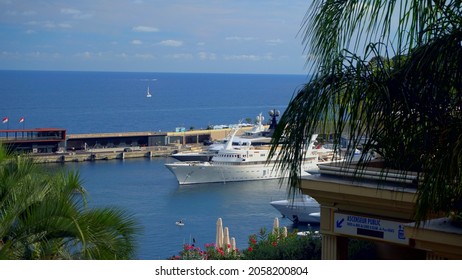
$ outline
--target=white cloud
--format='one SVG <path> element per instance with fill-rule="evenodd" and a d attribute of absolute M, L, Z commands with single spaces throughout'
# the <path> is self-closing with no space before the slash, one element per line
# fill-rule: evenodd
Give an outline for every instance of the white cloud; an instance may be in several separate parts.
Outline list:
<path fill-rule="evenodd" d="M 226 37 L 225 40 L 230 41 L 249 41 L 256 40 L 259 38 L 253 37 L 243 37 L 237 36 L 234 36 L 230 37 Z"/>
<path fill-rule="evenodd" d="M 90 13 L 85 13 L 77 9 L 71 8 L 63 8 L 59 11 L 63 14 L 72 16 L 75 19 L 84 19 L 91 18 L 93 15 Z"/>
<path fill-rule="evenodd" d="M 282 40 L 280 39 L 269 39 L 271 40 L 266 40 L 265 42 L 270 45 L 277 45 L 282 43 Z"/>
<path fill-rule="evenodd" d="M 159 30 L 159 29 L 155 27 L 143 26 L 137 26 L 132 28 L 132 30 L 135 32 L 158 32 Z"/>
<path fill-rule="evenodd" d="M 59 26 L 57 27 L 64 28 L 70 28 L 73 26 L 67 23 L 61 23 L 57 25 Z"/>
<path fill-rule="evenodd" d="M 18 52 L 14 52 L 2 51 L 1 54 L 3 57 L 10 58 L 14 58 L 19 57 L 22 55 Z"/>
<path fill-rule="evenodd" d="M 224 56 L 225 60 L 240 60 L 255 61 L 260 60 L 259 56 L 255 55 L 228 55 Z"/>
<path fill-rule="evenodd" d="M 22 15 L 25 16 L 29 16 L 36 15 L 37 13 L 36 11 L 30 10 L 28 11 L 26 11 L 22 12 Z"/>
<path fill-rule="evenodd" d="M 84 52 L 80 53 L 77 53 L 75 56 L 87 59 L 89 59 L 93 56 L 91 52 L 87 51 Z"/>
<path fill-rule="evenodd" d="M 135 54 L 135 56 L 134 54 L 135 58 L 146 59 L 154 59 L 155 57 L 154 55 L 150 54 Z"/>
<path fill-rule="evenodd" d="M 141 40 L 132 40 L 132 42 L 130 42 L 134 45 L 139 45 L 143 44 Z"/>
<path fill-rule="evenodd" d="M 30 51 L 28 52 L 22 53 L 21 56 L 22 57 L 29 59 L 57 59 L 61 58 L 61 54 L 57 52 L 48 52 L 34 51 Z"/>
<path fill-rule="evenodd" d="M 178 47 L 182 45 L 183 45 L 183 41 L 175 40 L 164 40 L 160 42 L 159 45 L 165 46 Z"/>
<path fill-rule="evenodd" d="M 50 21 L 47 21 L 43 23 L 43 27 L 48 28 L 56 28 L 56 24 L 54 22 Z"/>
<path fill-rule="evenodd" d="M 30 21 L 26 23 L 26 25 L 37 26 L 51 29 L 58 28 L 71 28 L 72 26 L 71 24 L 67 23 L 56 23 L 52 21 Z"/>
<path fill-rule="evenodd" d="M 199 52 L 198 55 L 199 59 L 204 60 L 216 60 L 217 57 L 215 53 Z"/>
<path fill-rule="evenodd" d="M 86 51 L 84 52 L 75 54 L 74 56 L 86 59 L 90 59 L 99 57 L 103 57 L 105 54 L 101 52 L 92 52 Z"/>
<path fill-rule="evenodd" d="M 232 60 L 251 61 L 272 60 L 273 60 L 273 58 L 272 54 L 260 55 L 246 54 L 242 54 L 240 55 L 225 55 L 224 58 L 226 60 Z"/>
<path fill-rule="evenodd" d="M 77 9 L 69 8 L 62 8 L 61 11 L 62 14 L 73 15 L 81 14 L 81 11 Z"/>
<path fill-rule="evenodd" d="M 173 54 L 165 56 L 168 58 L 177 59 L 192 59 L 195 57 L 192 54 L 188 53 L 176 53 L 178 54 Z"/>

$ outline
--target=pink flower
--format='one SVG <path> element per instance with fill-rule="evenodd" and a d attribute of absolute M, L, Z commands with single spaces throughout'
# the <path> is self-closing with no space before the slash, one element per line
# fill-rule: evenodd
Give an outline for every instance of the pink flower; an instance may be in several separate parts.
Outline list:
<path fill-rule="evenodd" d="M 279 244 L 275 241 L 271 243 L 273 244 L 272 245 L 275 247 Z"/>
<path fill-rule="evenodd" d="M 248 249 L 249 252 L 252 252 L 253 250 L 252 246 L 251 248 L 250 246 Z"/>

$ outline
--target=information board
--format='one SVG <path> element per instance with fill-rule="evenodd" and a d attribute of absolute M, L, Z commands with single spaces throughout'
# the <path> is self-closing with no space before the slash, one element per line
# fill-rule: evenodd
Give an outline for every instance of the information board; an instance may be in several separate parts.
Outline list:
<path fill-rule="evenodd" d="M 369 238 L 378 239 L 390 242 L 409 245 L 409 239 L 404 236 L 404 224 L 399 222 L 375 218 L 341 213 L 334 213 L 334 232 L 354 236 L 368 237 Z"/>

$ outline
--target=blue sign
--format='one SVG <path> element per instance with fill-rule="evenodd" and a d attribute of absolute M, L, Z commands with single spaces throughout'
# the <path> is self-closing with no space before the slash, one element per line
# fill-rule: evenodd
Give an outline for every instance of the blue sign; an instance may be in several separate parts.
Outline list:
<path fill-rule="evenodd" d="M 334 213 L 334 232 L 354 236 L 358 236 L 382 240 L 395 243 L 404 244 L 409 244 L 409 239 L 404 234 L 404 224 L 399 222 L 375 218 L 376 217 L 369 217 L 339 213 Z"/>

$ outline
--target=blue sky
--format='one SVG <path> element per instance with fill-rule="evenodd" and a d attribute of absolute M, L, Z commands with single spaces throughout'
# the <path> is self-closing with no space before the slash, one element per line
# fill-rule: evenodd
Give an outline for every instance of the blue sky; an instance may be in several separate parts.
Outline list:
<path fill-rule="evenodd" d="M 162 1 L 148 0 L 81 0 L 77 1 L 33 0 L 0 0 L 0 69 L 41 70 L 66 70 L 168 72 L 247 73 L 307 74 L 306 55 L 299 32 L 301 24 L 310 4 L 310 0 L 216 0 L 167 0 Z"/>

